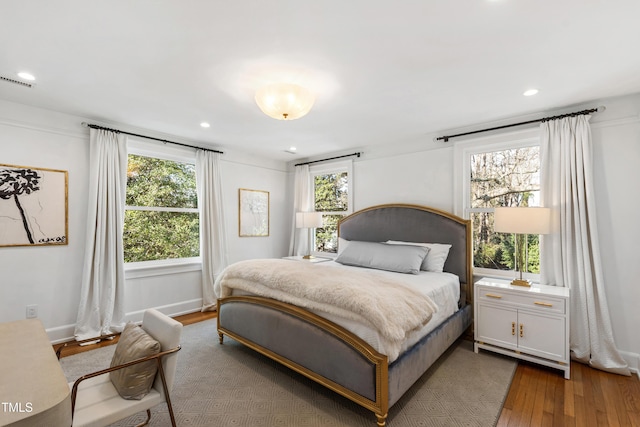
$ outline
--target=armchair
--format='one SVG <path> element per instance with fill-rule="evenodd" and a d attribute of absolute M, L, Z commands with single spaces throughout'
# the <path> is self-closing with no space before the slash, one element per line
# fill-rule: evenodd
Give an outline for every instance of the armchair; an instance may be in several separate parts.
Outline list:
<path fill-rule="evenodd" d="M 150 408 L 163 402 L 167 403 L 172 426 L 177 427 L 170 398 L 170 393 L 174 383 L 177 359 L 177 353 L 180 349 L 180 341 L 182 330 L 182 324 L 154 309 L 148 309 L 143 316 L 142 329 L 161 344 L 160 353 L 82 376 L 73 383 L 69 383 L 71 390 L 73 427 L 88 426 L 96 427 L 108 425 L 144 410 L 147 412 L 147 420 L 137 427 L 146 425 L 149 421 L 151 416 Z M 121 397 L 109 378 L 110 372 L 144 362 L 155 359 L 158 369 L 153 385 L 149 393 L 140 400 L 126 400 Z"/>

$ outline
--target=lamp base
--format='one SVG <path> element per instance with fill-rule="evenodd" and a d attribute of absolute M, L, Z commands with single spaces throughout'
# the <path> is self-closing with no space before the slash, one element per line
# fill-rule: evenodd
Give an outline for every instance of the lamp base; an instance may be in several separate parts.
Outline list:
<path fill-rule="evenodd" d="M 519 279 L 515 279 L 511 281 L 511 285 L 516 286 L 530 287 L 531 286 L 531 282 L 528 280 Z"/>

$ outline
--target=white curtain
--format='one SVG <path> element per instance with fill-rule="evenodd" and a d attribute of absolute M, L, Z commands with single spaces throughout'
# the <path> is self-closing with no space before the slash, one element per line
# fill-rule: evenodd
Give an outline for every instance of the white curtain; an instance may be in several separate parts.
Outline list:
<path fill-rule="evenodd" d="M 74 336 L 79 340 L 95 337 L 99 335 L 122 331 L 124 324 L 124 263 L 122 234 L 123 230 L 127 172 L 127 152 L 125 135 L 109 131 L 90 129 L 89 191 L 84 265 L 83 269 L 80 301 Z"/>
<path fill-rule="evenodd" d="M 214 282 L 216 277 L 227 265 L 227 253 L 225 224 L 222 197 L 222 187 L 219 161 L 220 153 L 203 150 L 198 150 L 196 154 L 196 177 L 200 223 L 200 244 L 202 264 L 202 290 L 203 300 L 202 311 L 214 311 L 216 307 L 217 296 L 214 291 Z"/>
<path fill-rule="evenodd" d="M 311 188 L 311 178 L 309 169 L 309 165 L 296 166 L 295 174 L 294 195 L 294 202 L 292 216 L 291 237 L 289 251 L 289 255 L 296 256 L 307 254 L 310 242 L 309 239 L 308 229 L 296 229 L 296 212 L 308 212 L 312 211 L 313 203 Z"/>
<path fill-rule="evenodd" d="M 572 358 L 600 369 L 629 376 L 628 366 L 619 353 L 614 342 L 603 277 L 596 224 L 596 210 L 593 186 L 591 134 L 589 123 L 590 116 L 581 115 L 541 123 L 542 185 L 543 205 L 552 209 L 553 234 L 542 236 L 541 283 L 570 288 L 570 337 Z"/>

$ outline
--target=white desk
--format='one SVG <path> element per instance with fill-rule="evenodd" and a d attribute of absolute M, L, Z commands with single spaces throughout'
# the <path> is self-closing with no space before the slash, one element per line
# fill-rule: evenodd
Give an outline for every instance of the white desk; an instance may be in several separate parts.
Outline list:
<path fill-rule="evenodd" d="M 71 426 L 71 411 L 70 390 L 63 372 L 42 323 L 37 319 L 0 323 L 0 426 L 22 427 L 31 426 Z"/>

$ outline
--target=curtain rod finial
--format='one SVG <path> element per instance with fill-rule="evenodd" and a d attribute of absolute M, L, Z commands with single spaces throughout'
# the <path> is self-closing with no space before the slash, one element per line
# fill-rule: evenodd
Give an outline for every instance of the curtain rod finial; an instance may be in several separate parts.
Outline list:
<path fill-rule="evenodd" d="M 84 127 L 88 127 L 88 123 L 86 122 L 81 122 L 81 126 Z"/>
<path fill-rule="evenodd" d="M 600 113 L 606 110 L 606 107 L 604 105 L 600 105 L 602 106 L 597 107 L 597 112 Z"/>

